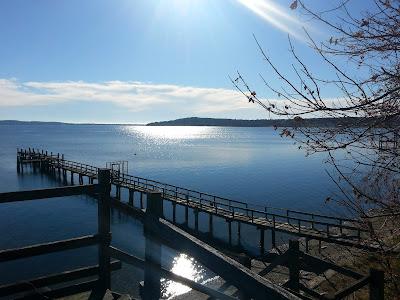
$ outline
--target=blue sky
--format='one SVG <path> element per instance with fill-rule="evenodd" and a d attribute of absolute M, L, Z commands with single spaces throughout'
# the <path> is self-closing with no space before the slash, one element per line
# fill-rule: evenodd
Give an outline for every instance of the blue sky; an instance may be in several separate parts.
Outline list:
<path fill-rule="evenodd" d="M 281 85 L 265 66 L 251 34 L 256 35 L 271 57 L 284 70 L 290 68 L 291 59 L 288 50 L 288 33 L 293 37 L 296 49 L 310 66 L 324 76 L 328 71 L 321 68 L 321 61 L 316 59 L 304 41 L 303 25 L 319 40 L 329 38 L 329 32 L 305 20 L 297 10 L 292 11 L 288 8 L 292 1 L 262 0 L 130 0 L 1 0 L 0 5 L 0 119 L 109 123 L 142 123 L 191 116 L 241 118 L 268 118 L 267 113 L 250 104 L 234 90 L 228 76 L 240 70 L 264 97 L 274 97 L 263 86 L 257 73 L 262 73 L 273 84 Z M 335 97 L 334 91 L 327 90 L 325 97 Z"/>

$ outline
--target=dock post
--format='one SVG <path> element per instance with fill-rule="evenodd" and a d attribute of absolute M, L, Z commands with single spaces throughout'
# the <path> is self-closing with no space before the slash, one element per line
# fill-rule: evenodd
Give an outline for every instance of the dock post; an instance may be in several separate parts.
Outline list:
<path fill-rule="evenodd" d="M 160 299 L 161 283 L 160 285 L 161 269 L 161 245 L 157 236 L 151 235 L 150 236 L 148 228 L 153 224 L 151 223 L 159 222 L 159 218 L 163 216 L 163 201 L 160 192 L 151 192 L 147 193 L 147 199 L 148 199 L 144 224 L 145 232 L 145 257 L 144 280 L 144 292 L 143 299 L 156 300 Z"/>
<path fill-rule="evenodd" d="M 143 209 L 144 208 L 143 199 L 143 192 L 140 192 L 140 208 Z"/>
<path fill-rule="evenodd" d="M 241 223 L 239 220 L 237 223 L 237 227 L 238 241 L 239 246 L 241 243 Z"/>
<path fill-rule="evenodd" d="M 232 224 L 231 220 L 227 219 L 226 221 L 228 222 L 228 237 L 229 245 L 232 245 L 232 226 L 231 222 Z"/>
<path fill-rule="evenodd" d="M 134 195 L 134 191 L 131 189 L 129 189 L 129 199 L 128 204 L 132 206 L 133 206 Z"/>
<path fill-rule="evenodd" d="M 263 228 L 259 228 L 260 230 L 260 254 L 263 255 L 264 255 L 265 251 L 265 230 Z"/>
<path fill-rule="evenodd" d="M 299 291 L 300 270 L 299 249 L 299 241 L 293 240 L 289 240 L 289 257 L 288 261 L 289 275 L 289 280 L 288 284 L 289 288 L 297 292 Z"/>
<path fill-rule="evenodd" d="M 384 298 L 384 272 L 380 270 L 372 269 L 370 269 L 369 274 L 370 272 L 369 292 L 369 299 L 372 300 L 383 300 Z"/>
<path fill-rule="evenodd" d="M 213 234 L 213 216 L 210 212 L 209 214 L 209 234 L 212 238 Z"/>
<path fill-rule="evenodd" d="M 70 174 L 71 172 L 71 185 L 74 185 L 74 174 L 71 170 Z"/>
<path fill-rule="evenodd" d="M 309 238 L 307 237 L 305 237 L 305 250 L 307 254 L 309 251 Z"/>
<path fill-rule="evenodd" d="M 188 209 L 189 195 L 185 195 L 186 202 L 185 209 L 185 225 L 188 226 Z"/>
<path fill-rule="evenodd" d="M 176 221 L 176 203 L 174 202 L 172 202 L 173 216 L 173 222 L 175 225 Z"/>
<path fill-rule="evenodd" d="M 98 203 L 98 232 L 100 239 L 98 255 L 99 263 L 99 285 L 98 290 L 102 298 L 106 290 L 110 289 L 111 283 L 111 279 L 110 258 L 108 250 L 111 241 L 110 222 L 110 199 L 111 181 L 110 170 L 106 169 L 98 169 L 99 189 L 100 195 Z"/>
<path fill-rule="evenodd" d="M 275 248 L 276 248 L 276 239 L 275 226 L 276 224 L 275 215 L 273 215 L 272 220 L 273 224 L 273 228 L 271 229 L 271 233 L 272 247 Z"/>
<path fill-rule="evenodd" d="M 18 149 L 17 150 L 17 173 L 20 173 L 21 169 L 20 164 L 20 155 Z"/>
<path fill-rule="evenodd" d="M 198 208 L 194 208 L 195 225 L 195 230 L 197 231 L 199 230 L 198 226 L 199 228 L 198 223 L 198 217 L 199 213 L 197 209 Z"/>

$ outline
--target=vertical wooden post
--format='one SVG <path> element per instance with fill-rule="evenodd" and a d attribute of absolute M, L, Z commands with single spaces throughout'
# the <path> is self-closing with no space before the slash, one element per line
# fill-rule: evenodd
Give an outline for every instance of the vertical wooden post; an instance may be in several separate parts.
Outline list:
<path fill-rule="evenodd" d="M 197 232 L 199 228 L 198 221 L 198 217 L 199 213 L 197 209 L 198 208 L 194 208 L 195 225 L 195 229 Z"/>
<path fill-rule="evenodd" d="M 369 299 L 372 300 L 383 300 L 384 298 L 384 272 L 380 270 L 372 269 L 370 269 L 370 273 L 369 294 Z"/>
<path fill-rule="evenodd" d="M 188 226 L 188 209 L 189 195 L 185 195 L 186 202 L 185 209 L 185 225 Z"/>
<path fill-rule="evenodd" d="M 143 192 L 140 192 L 140 208 L 143 209 L 144 208 L 143 199 Z"/>
<path fill-rule="evenodd" d="M 176 221 L 176 203 L 174 202 L 172 202 L 173 216 L 173 222 L 175 225 Z"/>
<path fill-rule="evenodd" d="M 305 237 L 305 250 L 307 254 L 309 251 L 309 238 L 307 237 Z"/>
<path fill-rule="evenodd" d="M 132 206 L 133 206 L 134 198 L 134 191 L 131 189 L 129 189 L 129 200 L 128 204 Z"/>
<path fill-rule="evenodd" d="M 260 228 L 260 254 L 263 255 L 264 255 L 265 251 L 265 230 L 262 228 Z"/>
<path fill-rule="evenodd" d="M 71 180 L 71 185 L 74 185 L 74 174 L 71 170 L 70 174 L 71 172 L 71 179 L 70 182 Z"/>
<path fill-rule="evenodd" d="M 212 238 L 213 234 L 213 216 L 210 212 L 209 214 L 209 234 Z"/>
<path fill-rule="evenodd" d="M 144 281 L 144 292 L 143 299 L 156 300 L 160 299 L 160 294 L 161 286 L 160 282 L 161 272 L 161 245 L 157 236 L 149 236 L 147 228 L 154 222 L 158 222 L 158 220 L 163 214 L 163 202 L 161 193 L 157 192 L 149 192 L 147 195 L 147 205 L 145 219 L 145 258 Z"/>
<path fill-rule="evenodd" d="M 20 168 L 20 156 L 18 148 L 17 151 L 17 173 L 20 173 L 21 169 Z"/>
<path fill-rule="evenodd" d="M 231 222 L 232 224 L 231 220 L 227 219 L 226 221 L 228 222 L 228 237 L 229 245 L 232 245 L 232 226 Z"/>
<path fill-rule="evenodd" d="M 99 190 L 100 196 L 98 202 L 98 232 L 100 239 L 98 255 L 99 263 L 99 289 L 100 295 L 104 296 L 105 291 L 110 288 L 111 283 L 110 268 L 110 257 L 108 253 L 108 249 L 110 245 L 111 238 L 110 227 L 110 192 L 111 188 L 110 181 L 110 171 L 107 169 L 99 169 L 98 173 L 99 183 Z"/>
<path fill-rule="evenodd" d="M 241 243 L 241 222 L 239 221 L 238 220 L 237 225 L 238 241 L 239 246 Z"/>
<path fill-rule="evenodd" d="M 289 240 L 289 257 L 288 261 L 289 271 L 289 288 L 297 292 L 299 291 L 300 270 L 299 251 L 299 241 Z"/>
<path fill-rule="evenodd" d="M 276 222 L 275 219 L 275 215 L 273 215 L 273 227 L 271 231 L 271 235 L 272 245 L 273 248 L 276 248 L 276 239 L 275 227 L 276 223 L 275 225 Z"/>

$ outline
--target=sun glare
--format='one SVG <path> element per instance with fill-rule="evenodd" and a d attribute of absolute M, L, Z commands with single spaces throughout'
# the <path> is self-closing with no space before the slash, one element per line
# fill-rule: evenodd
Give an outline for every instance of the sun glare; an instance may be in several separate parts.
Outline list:
<path fill-rule="evenodd" d="M 304 40 L 303 28 L 306 28 L 305 24 L 290 14 L 286 10 L 270 0 L 238 0 L 238 2 L 270 24 L 280 30 L 285 32 L 299 40 Z"/>

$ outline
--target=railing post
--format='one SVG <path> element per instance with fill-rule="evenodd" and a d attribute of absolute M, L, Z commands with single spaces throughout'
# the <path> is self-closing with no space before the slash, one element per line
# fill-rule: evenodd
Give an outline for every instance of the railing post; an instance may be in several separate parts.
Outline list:
<path fill-rule="evenodd" d="M 105 291 L 110 288 L 111 284 L 110 267 L 110 257 L 108 253 L 108 249 L 110 245 L 111 238 L 110 225 L 110 191 L 111 189 L 110 170 L 106 169 L 99 169 L 98 173 L 99 183 L 98 215 L 98 232 L 100 239 L 98 255 L 99 263 L 99 289 L 100 295 L 104 295 Z"/>
<path fill-rule="evenodd" d="M 288 261 L 289 273 L 289 283 L 288 281 L 289 288 L 297 292 L 299 291 L 300 270 L 299 255 L 299 241 L 289 240 L 289 257 Z"/>
<path fill-rule="evenodd" d="M 145 258 L 144 281 L 144 292 L 143 299 L 156 300 L 160 299 L 160 294 L 161 286 L 160 282 L 161 272 L 161 245 L 157 236 L 147 234 L 149 231 L 148 229 L 152 223 L 159 222 L 158 220 L 163 214 L 163 200 L 160 192 L 149 192 L 147 195 L 147 206 L 144 227 L 145 225 Z"/>
<path fill-rule="evenodd" d="M 384 272 L 380 270 L 372 269 L 370 269 L 370 273 L 369 294 L 369 299 L 372 300 L 383 300 L 384 298 Z"/>

